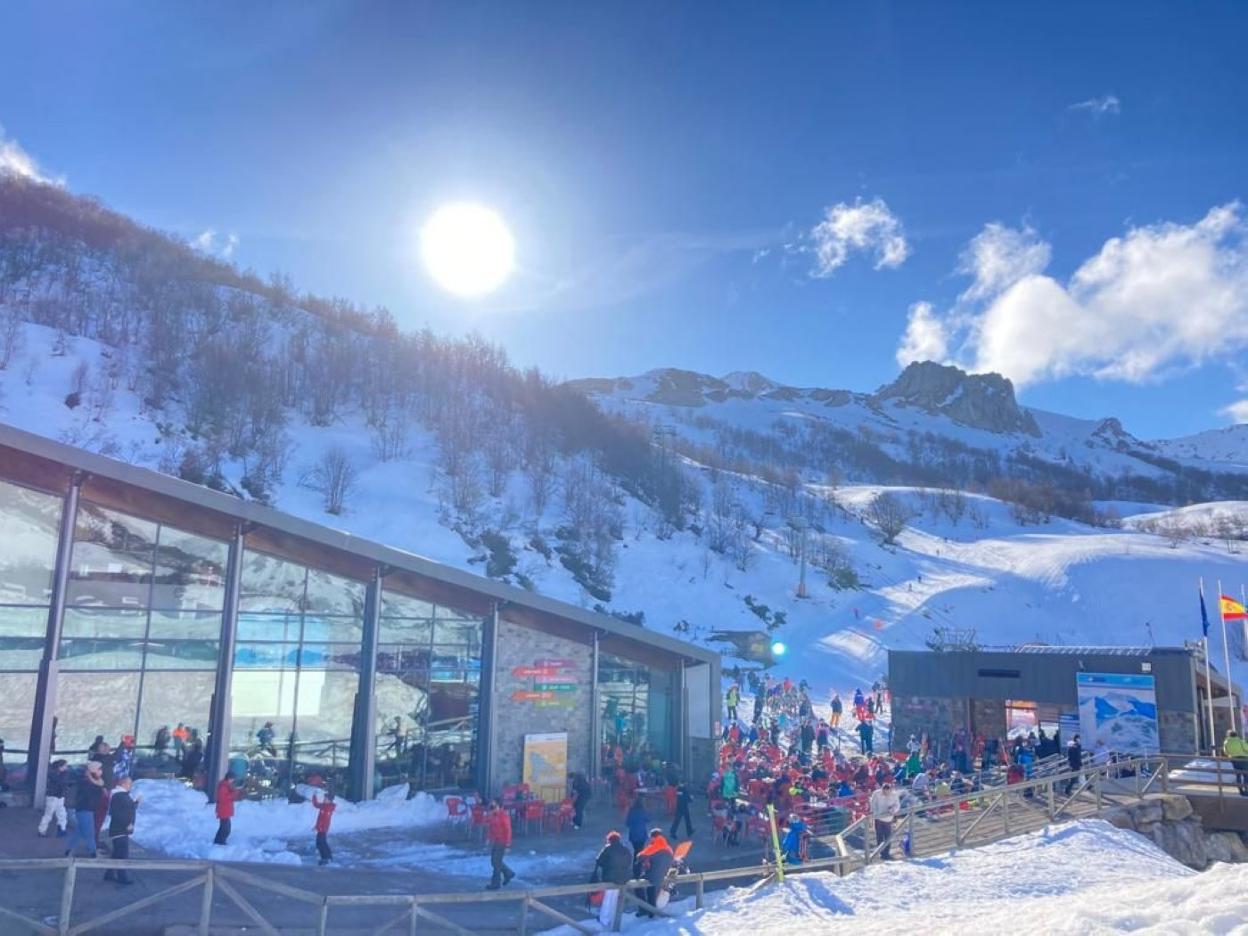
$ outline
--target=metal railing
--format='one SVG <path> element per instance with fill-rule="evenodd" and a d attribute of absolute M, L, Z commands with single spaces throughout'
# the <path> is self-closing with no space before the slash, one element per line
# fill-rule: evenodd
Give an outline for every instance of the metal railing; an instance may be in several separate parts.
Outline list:
<path fill-rule="evenodd" d="M 302 926 L 311 926 L 319 936 L 328 934 L 335 909 L 389 908 L 395 912 L 371 931 L 378 936 L 395 930 L 413 935 L 427 928 L 464 934 L 474 931 L 446 916 L 457 908 L 514 906 L 519 918 L 515 930 L 524 936 L 532 929 L 531 916 L 544 917 L 585 934 L 597 932 L 550 902 L 612 889 L 619 892 L 612 929 L 617 932 L 626 906 L 637 906 L 663 918 L 674 913 L 651 906 L 638 894 L 650 885 L 639 880 L 622 884 L 578 884 L 508 891 L 419 894 L 324 894 L 276 881 L 250 870 L 209 861 L 82 859 L 72 858 L 0 860 L 0 872 L 64 871 L 56 923 L 28 917 L 0 903 L 0 918 L 46 936 L 76 936 L 146 911 L 162 901 L 201 889 L 195 918 L 171 922 L 190 923 L 201 936 L 207 936 L 222 903 L 235 909 L 265 934 L 280 932 L 239 888 L 245 885 L 307 906 L 309 918 Z M 1159 790 L 1167 792 L 1178 785 L 1185 794 L 1238 796 L 1234 767 L 1228 758 L 1199 758 L 1189 754 L 1136 757 L 1052 775 L 1002 787 L 992 787 L 910 805 L 896 820 L 914 853 L 920 831 L 928 832 L 922 851 L 982 845 L 1069 818 L 1088 817 Z M 121 907 L 75 922 L 74 900 L 82 872 L 111 870 L 190 873 L 191 877 Z M 887 843 L 872 840 L 871 816 L 864 816 L 834 835 L 818 837 L 835 848 L 835 856 L 784 866 L 785 875 L 829 870 L 843 876 L 877 860 Z M 765 861 L 758 864 L 715 871 L 679 875 L 676 882 L 681 889 L 693 888 L 695 907 L 703 907 L 706 885 L 741 879 L 768 880 L 777 876 L 777 866 Z M 902 841 L 894 834 L 891 845 L 902 848 Z"/>

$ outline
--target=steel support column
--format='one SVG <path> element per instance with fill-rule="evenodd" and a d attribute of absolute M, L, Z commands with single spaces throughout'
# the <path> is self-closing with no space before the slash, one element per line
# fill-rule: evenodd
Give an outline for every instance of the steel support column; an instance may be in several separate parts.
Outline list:
<path fill-rule="evenodd" d="M 44 650 L 38 673 L 26 775 L 34 780 L 30 786 L 34 804 L 40 808 L 45 795 L 48 771 L 53 750 L 56 721 L 56 699 L 59 653 L 77 510 L 84 476 L 80 471 L 74 475 L 64 496 L 57 548 Z"/>
<path fill-rule="evenodd" d="M 206 789 L 210 801 L 214 798 L 217 784 L 226 773 L 230 740 L 231 696 L 237 634 L 238 611 L 246 528 L 239 524 L 230 543 L 227 559 L 224 601 L 219 639 L 218 663 L 209 717 L 209 736 L 207 740 L 205 761 Z"/>
<path fill-rule="evenodd" d="M 494 601 L 490 614 L 483 619 L 481 671 L 478 692 L 478 714 L 476 730 L 476 771 L 477 783 L 480 794 L 487 798 L 492 795 L 493 785 L 492 757 L 494 748 L 496 725 L 496 679 L 499 621 L 499 603 Z"/>
<path fill-rule="evenodd" d="M 595 629 L 593 637 L 591 660 L 590 687 L 590 704 L 591 710 L 590 727 L 590 776 L 597 781 L 601 776 L 601 737 L 600 708 L 598 696 L 598 677 L 600 657 L 600 633 Z"/>
<path fill-rule="evenodd" d="M 349 798 L 357 802 L 373 798 L 376 738 L 376 686 L 377 658 L 383 569 L 378 567 L 367 587 L 365 597 L 360 671 L 350 747 L 349 784 Z"/>
<path fill-rule="evenodd" d="M 682 659 L 680 663 L 679 712 L 676 721 L 680 732 L 679 745 L 675 747 L 680 753 L 680 764 L 682 776 L 687 779 L 691 779 L 692 750 L 690 734 L 689 709 L 689 690 L 687 678 L 688 661 Z"/>

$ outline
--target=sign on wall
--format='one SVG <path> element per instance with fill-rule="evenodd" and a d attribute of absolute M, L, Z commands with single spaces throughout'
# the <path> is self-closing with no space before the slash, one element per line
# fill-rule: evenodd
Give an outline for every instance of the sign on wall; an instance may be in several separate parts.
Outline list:
<path fill-rule="evenodd" d="M 1078 673 L 1076 677 L 1080 727 L 1083 749 L 1091 751 L 1102 741 L 1110 751 L 1134 754 L 1157 753 L 1160 747 L 1155 694 L 1155 681 L 1152 675 Z"/>
<path fill-rule="evenodd" d="M 514 678 L 528 680 L 528 688 L 516 690 L 511 693 L 511 700 L 515 702 L 529 702 L 543 706 L 566 706 L 575 704 L 575 694 L 579 685 L 574 661 L 567 659 L 537 659 L 531 665 L 517 666 L 510 671 Z"/>
<path fill-rule="evenodd" d="M 561 799 L 567 786 L 567 732 L 528 734 L 524 735 L 523 781 L 535 792 L 544 794 L 548 790 L 554 791 L 550 799 Z"/>

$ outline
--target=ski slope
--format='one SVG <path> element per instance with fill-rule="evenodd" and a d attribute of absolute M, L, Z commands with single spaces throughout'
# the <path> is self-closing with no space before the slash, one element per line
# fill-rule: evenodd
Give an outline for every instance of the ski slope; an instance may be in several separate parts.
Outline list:
<path fill-rule="evenodd" d="M 789 646 L 778 672 L 809 680 L 823 699 L 833 688 L 844 692 L 886 673 L 888 648 L 921 649 L 938 626 L 974 632 L 978 644 L 1000 646 L 1036 641 L 1069 645 L 1175 645 L 1200 638 L 1196 584 L 1199 577 L 1236 593 L 1248 581 L 1248 558 L 1216 538 L 1194 538 L 1176 544 L 1129 521 L 1119 530 L 1095 528 L 1056 518 L 1041 525 L 1020 525 L 1000 501 L 967 494 L 975 516 L 956 522 L 919 512 L 893 546 L 884 546 L 863 516 L 881 486 L 805 487 L 829 505 L 821 534 L 841 545 L 863 587 L 838 592 L 817 569 L 808 570 L 809 598 L 795 598 L 799 563 L 784 549 L 781 518 L 769 517 L 757 484 L 745 477 L 741 495 L 765 521 L 743 571 L 690 528 L 663 538 L 651 509 L 621 493 L 624 527 L 609 608 L 622 613 L 645 612 L 645 627 L 704 642 L 717 630 L 762 630 L 765 624 L 744 599 L 785 615 L 772 636 Z M 434 489 L 435 440 L 413 431 L 407 458 L 382 463 L 374 457 L 362 415 L 353 414 L 326 428 L 293 421 L 288 429 L 297 444 L 274 502 L 279 509 L 460 568 L 481 573 L 485 556 L 456 531 Z M 165 452 L 153 417 L 124 385 L 117 388 L 108 416 L 97 421 L 86 406 L 70 409 L 63 403 L 74 369 L 85 360 L 96 373 L 111 350 L 93 341 L 71 337 L 65 355 L 52 355 L 53 333 L 48 328 L 27 324 L 23 351 L 0 375 L 0 421 L 155 469 Z M 524 515 L 522 482 L 515 476 L 501 498 L 488 500 L 474 525 L 503 531 L 518 556 L 517 570 L 541 593 L 589 608 L 596 603 L 554 558 L 539 553 L 530 543 L 535 530 L 549 537 L 563 521 L 557 497 L 540 521 Z M 342 446 L 359 468 L 358 488 L 341 516 L 327 516 L 316 493 L 297 484 L 302 472 L 329 447 Z M 710 499 L 711 473 L 692 463 L 688 469 Z M 915 489 L 891 489 L 919 510 L 923 499 Z M 226 464 L 226 478 L 237 484 L 243 465 Z M 1140 505 L 1138 513 L 1158 517 L 1153 505 Z M 1214 505 L 1185 509 L 1190 512 L 1231 509 Z M 1122 515 L 1134 513 L 1127 504 L 1115 505 Z"/>

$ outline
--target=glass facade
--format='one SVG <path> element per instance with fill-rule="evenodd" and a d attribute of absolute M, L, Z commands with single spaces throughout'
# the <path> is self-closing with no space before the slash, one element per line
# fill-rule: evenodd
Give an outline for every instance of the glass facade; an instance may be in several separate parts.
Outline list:
<path fill-rule="evenodd" d="M 598 679 L 599 730 L 602 749 L 601 764 L 613 764 L 618 756 L 622 756 L 626 767 L 631 768 L 655 760 L 668 761 L 673 759 L 673 724 L 677 679 L 676 673 L 604 653 L 599 656 Z"/>
<path fill-rule="evenodd" d="M 180 771 L 182 746 L 175 747 L 171 736 L 179 724 L 200 738 L 206 734 L 219 646 L 228 546 L 223 542 L 122 513 L 82 499 L 76 515 L 60 647 L 53 752 L 59 756 L 81 757 L 98 735 L 114 747 L 127 735 L 135 737 L 139 773 L 168 774 Z"/>
<path fill-rule="evenodd" d="M 0 481 L 0 733 L 10 759 L 8 783 L 19 783 L 16 761 L 23 760 L 29 744 L 39 665 L 43 656 L 63 498 Z"/>
<path fill-rule="evenodd" d="M 376 787 L 407 782 L 420 789 L 463 788 L 475 782 L 477 725 L 481 671 L 482 620 L 478 617 L 387 589 L 383 591 L 378 640 L 376 704 Z"/>
<path fill-rule="evenodd" d="M 231 701 L 230 749 L 232 757 L 246 758 L 252 776 L 278 790 L 318 775 L 345 790 L 361 661 L 365 588 L 363 583 L 251 550 L 244 551 Z"/>

